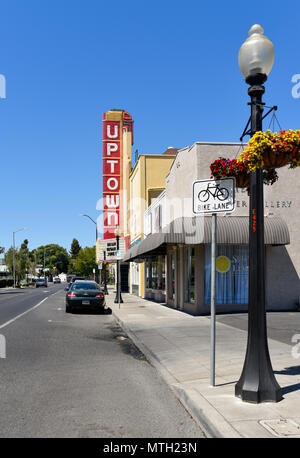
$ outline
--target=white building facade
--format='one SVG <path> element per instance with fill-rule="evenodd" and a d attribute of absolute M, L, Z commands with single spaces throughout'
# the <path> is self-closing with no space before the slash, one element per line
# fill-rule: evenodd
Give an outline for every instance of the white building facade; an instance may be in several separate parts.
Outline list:
<path fill-rule="evenodd" d="M 145 297 L 196 315 L 210 313 L 210 271 L 211 241 L 210 236 L 211 216 L 197 216 L 193 213 L 192 190 L 194 181 L 210 178 L 210 164 L 220 156 L 232 159 L 237 157 L 243 145 L 237 143 L 218 143 L 198 142 L 179 151 L 167 177 L 165 190 L 145 212 L 144 223 L 145 240 L 127 252 L 124 261 L 141 260 L 146 261 L 145 278 Z M 264 186 L 265 214 L 266 286 L 266 302 L 267 310 L 295 310 L 299 308 L 300 288 L 300 233 L 299 229 L 300 217 L 300 169 L 278 168 L 279 179 L 273 186 Z M 222 213 L 218 215 L 217 257 L 227 262 L 229 268 L 217 271 L 217 312 L 223 313 L 230 312 L 246 311 L 248 307 L 248 281 L 249 197 L 246 189 L 237 188 L 236 193 L 236 203 L 235 212 L 228 214 Z"/>

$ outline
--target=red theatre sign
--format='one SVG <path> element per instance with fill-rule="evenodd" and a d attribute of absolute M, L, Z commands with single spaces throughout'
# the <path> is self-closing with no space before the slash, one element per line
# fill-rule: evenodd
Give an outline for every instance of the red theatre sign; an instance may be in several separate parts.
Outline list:
<path fill-rule="evenodd" d="M 120 192 L 122 183 L 121 182 L 121 160 L 122 162 L 121 151 L 122 147 L 121 140 L 121 120 L 117 121 L 105 120 L 105 113 L 103 116 L 103 213 L 104 239 L 115 238 L 114 229 L 120 225 Z"/>
<path fill-rule="evenodd" d="M 127 189 L 129 185 L 128 182 L 129 170 L 131 170 L 131 150 L 127 151 L 125 164 L 123 161 L 123 139 L 125 134 L 125 141 L 128 149 L 128 134 L 130 134 L 130 149 L 133 142 L 133 121 L 131 115 L 123 110 L 111 110 L 103 114 L 103 227 L 103 238 L 108 239 L 115 238 L 115 229 L 118 227 L 121 233 L 121 237 L 124 236 L 124 217 L 126 217 L 126 209 L 124 215 L 122 209 L 126 207 L 126 202 L 122 201 L 127 198 L 123 188 Z M 123 169 L 125 170 L 126 178 L 123 183 Z"/>

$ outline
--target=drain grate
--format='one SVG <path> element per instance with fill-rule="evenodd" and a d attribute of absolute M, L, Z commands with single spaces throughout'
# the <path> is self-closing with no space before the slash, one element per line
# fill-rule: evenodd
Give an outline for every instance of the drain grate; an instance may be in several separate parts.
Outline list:
<path fill-rule="evenodd" d="M 294 421 L 290 419 L 274 419 L 270 420 L 262 420 L 258 422 L 270 432 L 277 437 L 288 437 L 293 438 L 300 437 L 300 425 Z"/>

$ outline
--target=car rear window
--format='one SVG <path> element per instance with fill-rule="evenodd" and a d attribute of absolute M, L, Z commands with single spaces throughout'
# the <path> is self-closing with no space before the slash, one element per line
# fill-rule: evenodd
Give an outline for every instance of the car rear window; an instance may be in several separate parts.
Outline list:
<path fill-rule="evenodd" d="M 96 290 L 98 289 L 97 285 L 85 283 L 75 283 L 72 285 L 72 289 L 75 290 L 80 290 L 84 289 L 89 290 Z"/>

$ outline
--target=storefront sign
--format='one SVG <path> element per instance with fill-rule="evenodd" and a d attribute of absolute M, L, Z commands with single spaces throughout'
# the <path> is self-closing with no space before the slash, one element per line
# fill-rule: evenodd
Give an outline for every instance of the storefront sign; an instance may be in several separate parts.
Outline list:
<path fill-rule="evenodd" d="M 235 208 L 235 182 L 234 178 L 225 178 L 227 179 L 215 180 L 205 180 L 195 181 L 193 184 L 193 212 L 197 214 L 202 213 L 207 213 L 232 212 Z"/>
<path fill-rule="evenodd" d="M 121 237 L 119 240 L 119 250 L 117 250 L 117 244 L 116 239 L 112 239 L 104 240 L 99 239 L 99 250 L 98 255 L 100 260 L 104 260 L 104 249 L 105 251 L 105 261 L 110 262 L 118 260 L 121 260 L 125 254 L 126 250 L 126 242 L 125 238 Z"/>

